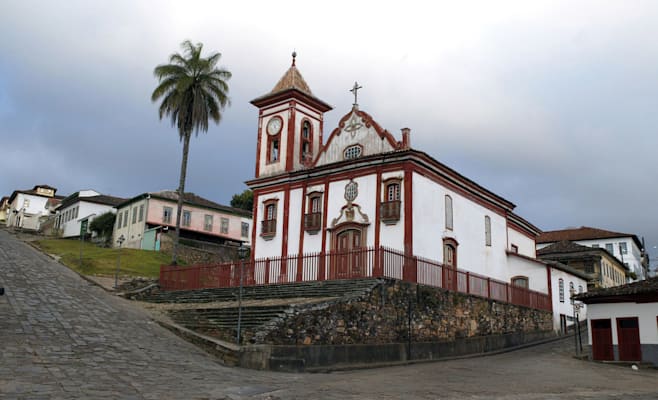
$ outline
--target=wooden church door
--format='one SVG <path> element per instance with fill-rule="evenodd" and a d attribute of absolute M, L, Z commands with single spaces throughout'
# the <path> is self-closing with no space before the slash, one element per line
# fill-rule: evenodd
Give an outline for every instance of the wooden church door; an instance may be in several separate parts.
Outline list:
<path fill-rule="evenodd" d="M 362 232 L 358 229 L 347 229 L 337 234 L 336 238 L 335 257 L 334 267 L 330 276 L 334 279 L 346 279 L 362 275 L 363 266 L 361 261 L 363 257 L 360 250 L 362 246 Z"/>

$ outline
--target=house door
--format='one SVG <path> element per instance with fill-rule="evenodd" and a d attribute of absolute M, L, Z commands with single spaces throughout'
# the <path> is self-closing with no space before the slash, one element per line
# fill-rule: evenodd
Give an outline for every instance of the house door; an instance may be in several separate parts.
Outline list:
<path fill-rule="evenodd" d="M 560 314 L 560 327 L 562 335 L 567 333 L 567 319 L 565 314 Z"/>
<path fill-rule="evenodd" d="M 335 262 L 330 275 L 332 279 L 347 279 L 357 277 L 362 277 L 364 269 L 362 247 L 362 233 L 360 229 L 347 229 L 337 234 L 336 238 L 335 257 Z"/>
<path fill-rule="evenodd" d="M 619 361 L 642 361 L 639 331 L 638 317 L 631 317 L 629 318 L 617 318 L 618 345 L 619 353 Z"/>
<path fill-rule="evenodd" d="M 444 239 L 443 248 L 443 288 L 450 290 L 457 290 L 457 261 L 456 242 L 448 239 Z"/>
<path fill-rule="evenodd" d="M 603 360 L 612 361 L 614 360 L 614 356 L 612 340 L 611 321 L 610 319 L 591 320 L 592 342 L 592 351 L 594 360 Z"/>

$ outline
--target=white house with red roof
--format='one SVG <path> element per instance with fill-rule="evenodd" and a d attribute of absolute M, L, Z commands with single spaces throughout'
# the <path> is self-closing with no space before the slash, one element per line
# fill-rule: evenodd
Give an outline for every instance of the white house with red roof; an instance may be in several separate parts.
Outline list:
<path fill-rule="evenodd" d="M 246 183 L 254 192 L 252 259 L 263 259 L 311 254 L 343 254 L 334 262 L 312 266 L 310 271 L 293 263 L 268 266 L 271 275 L 288 282 L 311 274 L 316 279 L 328 279 L 349 276 L 351 270 L 358 262 L 357 250 L 386 248 L 405 256 L 437 261 L 448 268 L 457 268 L 549 294 L 550 268 L 536 259 L 535 240 L 540 230 L 513 212 L 514 204 L 455 171 L 426 153 L 411 147 L 410 128 L 402 129 L 400 141 L 357 104 L 358 84 L 353 89 L 355 103 L 325 140 L 324 114 L 333 108 L 314 95 L 296 67 L 294 55 L 292 64 L 271 92 L 252 101 L 259 111 L 258 120 L 255 178 Z M 419 266 L 417 274 L 424 274 Z"/>
<path fill-rule="evenodd" d="M 540 234 L 537 238 L 537 250 L 562 241 L 571 241 L 583 246 L 598 248 L 604 248 L 611 254 L 619 260 L 632 272 L 636 275 L 636 280 L 642 280 L 648 278 L 649 261 L 649 257 L 642 242 L 637 235 L 633 234 L 610 231 L 591 227 L 582 226 L 578 228 L 569 228 L 561 230 L 547 231 Z"/>

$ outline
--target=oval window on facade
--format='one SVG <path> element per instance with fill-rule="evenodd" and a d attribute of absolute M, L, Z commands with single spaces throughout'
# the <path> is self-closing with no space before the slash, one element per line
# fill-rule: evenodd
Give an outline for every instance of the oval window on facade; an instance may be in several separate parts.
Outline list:
<path fill-rule="evenodd" d="M 347 147 L 344 151 L 344 158 L 347 159 L 352 159 L 357 158 L 361 156 L 362 150 L 361 146 L 357 145 Z"/>

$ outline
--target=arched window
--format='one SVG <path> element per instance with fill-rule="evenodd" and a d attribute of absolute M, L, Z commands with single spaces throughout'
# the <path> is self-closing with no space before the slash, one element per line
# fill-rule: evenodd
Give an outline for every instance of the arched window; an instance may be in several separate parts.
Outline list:
<path fill-rule="evenodd" d="M 390 178 L 383 181 L 383 197 L 380 212 L 382 221 L 388 225 L 393 225 L 400 219 L 401 199 L 401 178 Z"/>
<path fill-rule="evenodd" d="M 529 281 L 528 277 L 524 276 L 516 276 L 511 279 L 512 286 L 519 287 L 527 289 L 529 288 Z"/>
<path fill-rule="evenodd" d="M 344 158 L 347 159 L 352 159 L 360 157 L 362 153 L 362 148 L 361 146 L 357 144 L 358 145 L 354 145 L 347 147 L 344 151 Z"/>
<path fill-rule="evenodd" d="M 263 202 L 263 219 L 261 223 L 261 235 L 265 237 L 273 237 L 276 233 L 277 209 L 277 199 L 273 199 Z"/>
<path fill-rule="evenodd" d="M 268 122 L 266 127 L 267 135 L 267 162 L 270 163 L 278 162 L 280 158 L 281 133 L 283 124 L 283 120 L 278 116 L 273 116 Z"/>
<path fill-rule="evenodd" d="M 487 246 L 491 246 L 491 220 L 489 216 L 485 216 L 485 221 L 484 219 L 485 227 L 485 245 Z"/>
<path fill-rule="evenodd" d="M 453 229 L 453 204 L 452 199 L 449 195 L 445 195 L 445 228 L 451 230 Z"/>
<path fill-rule="evenodd" d="M 322 211 L 323 213 L 322 204 L 322 199 L 323 193 L 319 192 L 313 192 L 308 194 L 307 207 L 306 212 L 304 216 L 304 228 L 307 232 L 312 233 L 317 233 L 321 229 L 322 225 Z"/>
<path fill-rule="evenodd" d="M 564 282 L 562 278 L 560 278 L 559 281 L 559 301 L 562 303 L 564 303 L 565 299 L 564 292 Z"/>
<path fill-rule="evenodd" d="M 312 127 L 309 121 L 305 120 L 302 124 L 300 146 L 301 146 L 300 157 L 300 162 L 303 162 L 312 158 L 313 147 L 312 142 L 313 137 L 312 132 Z"/>
<path fill-rule="evenodd" d="M 569 285 L 569 290 L 571 303 L 573 304 L 573 300 L 574 301 L 572 297 L 575 293 L 574 283 L 572 282 L 570 282 Z"/>

